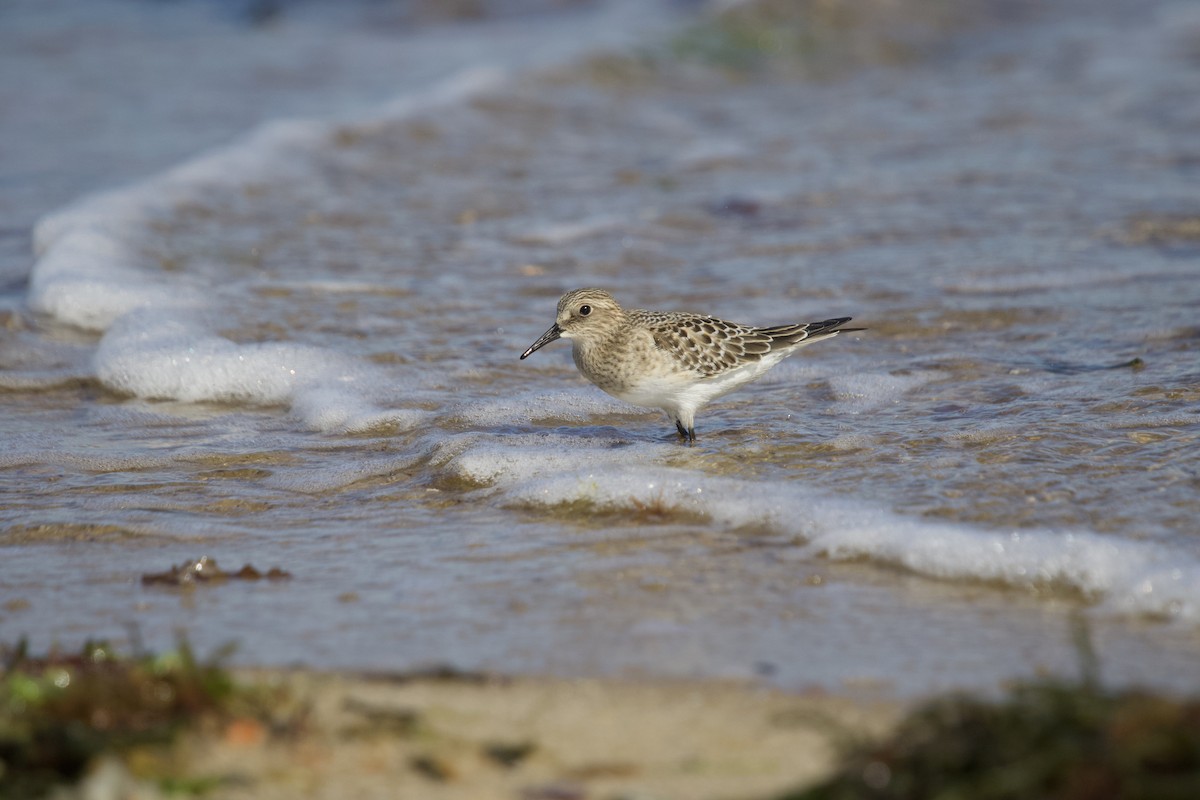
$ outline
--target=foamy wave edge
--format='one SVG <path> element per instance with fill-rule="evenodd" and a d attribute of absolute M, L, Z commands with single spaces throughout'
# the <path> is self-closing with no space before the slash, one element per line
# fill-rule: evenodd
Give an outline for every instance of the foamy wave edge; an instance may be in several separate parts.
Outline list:
<path fill-rule="evenodd" d="M 285 120 L 267 123 L 233 143 L 198 156 L 156 176 L 122 188 L 88 196 L 38 221 L 33 232 L 35 259 L 30 278 L 28 306 L 67 324 L 104 333 L 92 363 L 98 379 L 112 390 L 147 398 L 288 405 L 309 428 L 328 432 L 362 430 L 383 425 L 408 428 L 420 423 L 424 416 L 408 409 L 390 409 L 367 402 L 364 387 L 383 383 L 370 364 L 356 363 L 345 355 L 286 343 L 240 345 L 217 335 L 204 321 L 209 288 L 196 280 L 171 276 L 140 262 L 136 246 L 147 226 L 198 195 L 289 174 L 347 126 L 367 129 L 394 122 L 432 108 L 459 103 L 502 85 L 509 75 L 494 66 L 465 69 L 423 91 L 398 97 L 368 115 L 331 121 Z"/>
<path fill-rule="evenodd" d="M 866 560 L 938 580 L 987 582 L 1019 588 L 1068 590 L 1082 594 L 1098 612 L 1119 616 L 1156 617 L 1194 624 L 1200 622 L 1200 564 L 1191 554 L 1166 542 L 1124 539 L 1084 530 L 1027 529 L 995 530 L 905 516 L 858 500 L 828 495 L 791 482 L 775 483 L 709 475 L 685 468 L 653 465 L 665 455 L 662 445 L 554 434 L 494 438 L 483 434 L 471 434 L 444 444 L 434 460 L 454 476 L 490 486 L 514 505 L 542 507 L 581 503 L 600 510 L 643 513 L 648 509 L 710 519 L 711 523 L 728 530 L 750 529 L 797 542 L 796 556 L 801 559 Z"/>

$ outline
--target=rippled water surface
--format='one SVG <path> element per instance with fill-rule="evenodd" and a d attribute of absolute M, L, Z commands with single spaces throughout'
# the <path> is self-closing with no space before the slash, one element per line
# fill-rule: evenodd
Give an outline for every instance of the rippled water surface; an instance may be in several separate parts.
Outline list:
<path fill-rule="evenodd" d="M 1084 608 L 1111 678 L 1189 687 L 1200 645 L 1200 254 L 1197 153 L 1200 16 L 1190 3 L 1096 3 L 970 27 L 916 65 L 869 68 L 828 81 L 732 76 L 717 70 L 631 58 L 589 60 L 504 80 L 477 71 L 435 83 L 369 115 L 274 127 L 131 189 L 89 200 L 43 222 L 26 307 L 9 312 L 0 345 L 3 578 L 3 633 L 64 642 L 136 628 L 153 643 L 182 626 L 203 646 L 237 639 L 244 661 L 393 668 L 431 662 L 535 672 L 764 676 L 788 686 L 878 683 L 904 692 L 994 682 L 1036 670 L 1074 670 L 1066 619 Z M 563 290 L 602 285 L 631 307 L 701 311 L 760 325 L 850 315 L 870 329 L 809 348 L 700 414 L 695 447 L 681 446 L 663 415 L 624 406 L 582 381 L 563 343 L 516 358 L 550 323 Z M 226 566 L 285 567 L 292 581 L 176 592 L 141 588 L 139 575 L 206 552 Z"/>

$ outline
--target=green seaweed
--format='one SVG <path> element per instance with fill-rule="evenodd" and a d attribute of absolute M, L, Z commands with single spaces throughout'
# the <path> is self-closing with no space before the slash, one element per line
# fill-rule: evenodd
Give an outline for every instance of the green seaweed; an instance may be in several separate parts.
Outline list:
<path fill-rule="evenodd" d="M 105 642 L 87 642 L 77 654 L 52 653 L 38 657 L 30 656 L 26 641 L 0 648 L 4 672 L 0 676 L 0 798 L 34 798 L 46 795 L 54 786 L 76 782 L 95 759 L 104 754 L 119 754 L 144 746 L 169 745 L 185 727 L 246 714 L 261 715 L 257 693 L 237 686 L 223 664 L 232 648 L 224 648 L 205 661 L 198 660 L 186 639 L 181 636 L 175 649 L 159 654 L 122 655 Z"/>
<path fill-rule="evenodd" d="M 947 3 L 942 0 L 911 0 L 901 3 L 870 0 L 751 0 L 736 4 L 689 27 L 674 39 L 670 47 L 675 58 L 703 63 L 738 74 L 766 72 L 774 68 L 797 69 L 810 75 L 831 75 L 852 66 L 868 64 L 906 64 L 917 60 L 938 40 L 939 32 L 980 14 L 974 3 Z"/>

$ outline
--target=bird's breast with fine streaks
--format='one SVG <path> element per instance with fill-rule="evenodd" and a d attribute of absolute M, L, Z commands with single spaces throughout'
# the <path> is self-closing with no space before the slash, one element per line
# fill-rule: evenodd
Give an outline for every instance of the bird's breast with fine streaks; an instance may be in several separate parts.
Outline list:
<path fill-rule="evenodd" d="M 621 398 L 648 376 L 666 375 L 678 371 L 677 367 L 656 345 L 651 333 L 643 327 L 635 325 L 625 325 L 616 330 L 608 337 L 599 341 L 576 338 L 573 342 L 573 358 L 577 367 L 586 378 L 605 391 Z"/>

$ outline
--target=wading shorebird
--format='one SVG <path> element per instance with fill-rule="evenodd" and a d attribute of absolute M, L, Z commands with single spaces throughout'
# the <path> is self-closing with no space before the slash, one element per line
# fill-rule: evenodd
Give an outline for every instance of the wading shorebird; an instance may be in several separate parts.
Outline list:
<path fill-rule="evenodd" d="M 866 329 L 843 327 L 852 317 L 766 327 L 751 327 L 700 314 L 623 309 L 608 291 L 592 287 L 568 292 L 558 302 L 556 322 L 519 357 L 523 360 L 540 348 L 560 338 L 571 339 L 575 365 L 585 377 L 608 394 L 635 405 L 662 409 L 674 423 L 678 432 L 688 443 L 695 441 L 694 420 L 696 412 L 710 402 L 755 379 L 801 347 L 844 333 Z"/>

